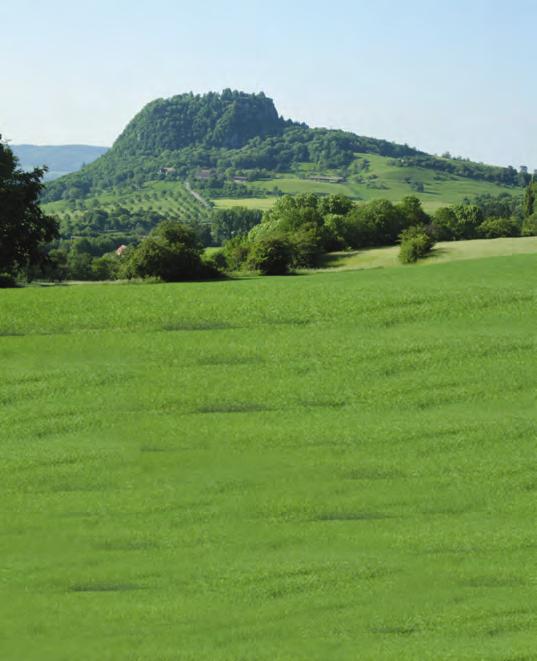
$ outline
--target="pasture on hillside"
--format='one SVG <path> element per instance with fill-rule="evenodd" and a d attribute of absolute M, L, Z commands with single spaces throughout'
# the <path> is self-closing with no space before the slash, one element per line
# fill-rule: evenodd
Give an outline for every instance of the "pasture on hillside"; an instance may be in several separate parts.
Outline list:
<path fill-rule="evenodd" d="M 369 168 L 360 175 L 361 181 L 357 181 L 351 175 L 346 182 L 338 183 L 319 182 L 309 178 L 312 174 L 304 164 L 302 172 L 293 174 L 283 173 L 276 178 L 254 181 L 247 185 L 259 189 L 265 189 L 269 194 L 276 186 L 281 192 L 291 194 L 307 193 L 330 194 L 341 194 L 357 200 L 369 201 L 380 197 L 397 203 L 406 196 L 414 195 L 420 199 L 426 211 L 432 213 L 442 206 L 461 203 L 467 198 L 473 198 L 483 194 L 498 195 L 503 192 L 514 194 L 520 193 L 520 189 L 504 186 L 489 182 L 456 176 L 421 167 L 400 167 L 392 164 L 392 159 L 374 154 L 367 154 L 357 161 L 367 159 Z M 266 198 L 223 198 L 214 200 L 216 206 L 224 208 L 243 204 L 245 201 L 250 207 L 263 209 L 270 208 L 277 198 L 273 196 Z M 419 182 L 424 186 L 421 192 L 413 186 Z M 323 174 L 338 174 L 329 172 Z"/>
<path fill-rule="evenodd" d="M 3 291 L 0 295 L 1 433 L 2 658 L 32 660 L 299 659 L 496 660 L 536 658 L 537 601 L 535 503 L 536 386 L 535 351 L 537 254 L 403 268 L 170 285 L 63 286 Z"/>
<path fill-rule="evenodd" d="M 276 186 L 282 193 L 297 194 L 301 193 L 342 194 L 357 200 L 368 201 L 382 197 L 396 203 L 408 195 L 415 195 L 420 199 L 426 211 L 431 213 L 443 206 L 462 202 L 466 198 L 472 198 L 484 194 L 498 195 L 503 192 L 514 194 L 521 193 L 521 189 L 504 186 L 489 182 L 460 177 L 420 167 L 400 167 L 393 165 L 391 159 L 373 154 L 367 154 L 369 168 L 363 175 L 363 181 L 357 182 L 351 177 L 343 183 L 327 183 L 308 179 L 313 175 L 310 164 L 303 164 L 301 170 L 295 173 L 283 173 L 277 177 L 250 182 L 246 184 L 256 194 L 265 189 L 267 197 L 217 198 L 211 200 L 218 209 L 239 206 L 264 210 L 270 209 L 279 197 L 271 194 Z M 62 218 L 68 213 L 74 220 L 84 212 L 94 209 L 102 209 L 111 213 L 120 206 L 133 212 L 151 210 L 167 218 L 189 221 L 205 221 L 208 215 L 208 208 L 188 191 L 182 181 L 152 181 L 146 183 L 138 190 L 119 189 L 112 192 L 105 192 L 76 200 L 61 200 L 44 204 L 44 211 Z M 424 188 L 423 192 L 416 191 L 412 183 L 422 182 Z M 324 174 L 338 174 L 335 172 L 328 172 Z"/>

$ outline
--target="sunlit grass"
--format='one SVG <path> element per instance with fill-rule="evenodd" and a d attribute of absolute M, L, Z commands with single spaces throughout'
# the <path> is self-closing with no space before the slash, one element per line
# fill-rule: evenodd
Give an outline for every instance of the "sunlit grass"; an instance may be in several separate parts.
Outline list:
<path fill-rule="evenodd" d="M 430 256 L 420 260 L 419 265 L 428 265 L 453 261 L 478 259 L 488 257 L 506 256 L 520 254 L 537 253 L 537 237 L 518 237 L 516 238 L 507 238 L 443 242 L 437 243 Z M 322 265 L 324 269 L 352 270 L 361 269 L 399 267 L 403 266 L 398 258 L 399 246 L 380 247 L 357 251 L 345 251 L 327 254 Z"/>
<path fill-rule="evenodd" d="M 71 286 L 4 291 L 0 295 L 0 354 L 2 657 L 8 659 L 180 659 L 530 659 L 534 655 L 537 618 L 535 571 L 535 393 L 536 255 L 522 255 L 431 266 L 175 285 Z"/>

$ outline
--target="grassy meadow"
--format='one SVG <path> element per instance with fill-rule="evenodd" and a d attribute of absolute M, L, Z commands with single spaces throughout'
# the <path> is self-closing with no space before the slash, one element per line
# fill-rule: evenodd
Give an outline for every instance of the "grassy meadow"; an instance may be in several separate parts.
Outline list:
<path fill-rule="evenodd" d="M 466 198 L 472 198 L 482 194 L 498 195 L 503 192 L 520 192 L 520 190 L 498 185 L 493 183 L 455 176 L 425 168 L 413 167 L 399 167 L 391 164 L 392 159 L 374 154 L 361 155 L 369 161 L 369 169 L 361 175 L 362 182 L 355 181 L 352 176 L 344 183 L 330 183 L 314 181 L 306 177 L 313 174 L 306 169 L 299 174 L 283 174 L 276 178 L 251 182 L 252 187 L 265 189 L 269 194 L 276 186 L 285 194 L 310 193 L 329 194 L 333 193 L 342 194 L 358 200 L 368 201 L 378 198 L 384 198 L 396 203 L 407 195 L 415 195 L 421 200 L 426 211 L 432 212 L 445 205 L 460 203 Z M 277 197 L 251 198 L 244 200 L 226 198 L 214 200 L 217 207 L 227 207 L 241 205 L 245 202 L 251 207 L 263 209 L 270 208 Z M 424 186 L 424 192 L 416 192 L 406 179 L 415 182 L 421 182 Z"/>
<path fill-rule="evenodd" d="M 437 243 L 429 256 L 420 260 L 416 266 L 428 265 L 461 260 L 468 260 L 522 254 L 537 253 L 537 237 L 514 237 L 514 238 L 480 239 Z M 374 268 L 387 268 L 404 266 L 399 260 L 400 245 L 366 249 L 358 251 L 345 251 L 329 253 L 324 257 L 323 269 L 351 270 Z"/>
<path fill-rule="evenodd" d="M 535 351 L 537 254 L 401 268 L 171 285 L 110 285 L 37 287 L 0 292 L 1 566 L 2 587 L 0 649 L 2 659 L 106 660 L 247 659 L 536 660 L 537 601 L 535 503 L 536 386 Z"/>

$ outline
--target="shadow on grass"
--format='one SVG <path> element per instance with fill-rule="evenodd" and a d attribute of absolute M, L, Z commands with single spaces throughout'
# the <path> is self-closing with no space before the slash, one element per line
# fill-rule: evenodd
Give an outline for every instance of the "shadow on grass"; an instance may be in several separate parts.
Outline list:
<path fill-rule="evenodd" d="M 312 520 L 317 521 L 367 521 L 384 520 L 394 518 L 390 515 L 376 512 L 326 512 L 317 516 Z"/>
<path fill-rule="evenodd" d="M 358 256 L 364 251 L 340 251 L 336 252 L 330 253 L 323 255 L 318 268 L 334 268 L 339 266 L 342 258 L 346 258 Z"/>
<path fill-rule="evenodd" d="M 437 259 L 440 257 L 447 255 L 450 252 L 445 248 L 436 247 L 431 250 L 431 252 L 427 255 L 427 259 Z"/>
<path fill-rule="evenodd" d="M 143 590 L 147 589 L 137 584 L 123 583 L 106 583 L 75 584 L 69 587 L 68 592 L 80 593 L 111 592 L 123 592 Z"/>
<path fill-rule="evenodd" d="M 235 404 L 218 404 L 203 406 L 195 410 L 194 413 L 202 414 L 223 413 L 229 414 L 238 413 L 247 413 L 271 411 L 275 409 L 265 405 L 252 403 L 239 403 Z"/>

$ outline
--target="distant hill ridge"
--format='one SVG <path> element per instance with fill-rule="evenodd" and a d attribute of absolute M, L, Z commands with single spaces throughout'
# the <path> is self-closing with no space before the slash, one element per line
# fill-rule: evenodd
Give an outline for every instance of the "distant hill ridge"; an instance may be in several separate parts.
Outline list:
<path fill-rule="evenodd" d="M 203 169 L 211 179 L 232 182 L 238 174 L 254 179 L 292 170 L 309 163 L 317 174 L 345 175 L 348 168 L 362 154 L 376 154 L 394 159 L 394 163 L 403 167 L 416 166 L 474 179 L 514 186 L 526 184 L 523 176 L 514 169 L 484 165 L 461 159 L 440 158 L 410 147 L 380 139 L 365 137 L 344 131 L 310 127 L 281 117 L 272 100 L 263 93 L 251 94 L 227 89 L 220 93 L 211 92 L 202 96 L 189 93 L 150 102 L 130 122 L 109 151 L 80 171 L 49 183 L 44 200 L 77 199 L 122 186 L 135 188 L 160 177 L 179 180 L 196 179 L 196 173 Z"/>
<path fill-rule="evenodd" d="M 107 147 L 84 145 L 65 145 L 43 146 L 28 144 L 9 145 L 17 157 L 22 167 L 26 170 L 46 166 L 49 170 L 48 177 L 56 177 L 75 172 L 85 165 L 94 161 L 108 151 Z"/>

